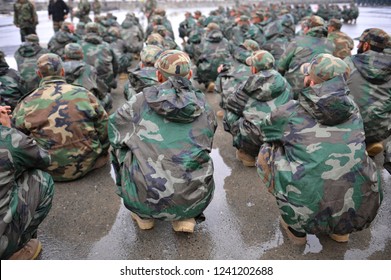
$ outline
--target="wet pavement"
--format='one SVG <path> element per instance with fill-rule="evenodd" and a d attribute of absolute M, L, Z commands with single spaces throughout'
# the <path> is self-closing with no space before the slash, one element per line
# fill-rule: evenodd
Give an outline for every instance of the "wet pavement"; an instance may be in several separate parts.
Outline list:
<path fill-rule="evenodd" d="M 178 234 L 173 231 L 170 222 L 156 221 L 154 229 L 142 232 L 131 219 L 128 211 L 122 204 L 115 192 L 116 188 L 112 177 L 113 173 L 109 165 L 93 172 L 79 180 L 67 183 L 56 183 L 55 194 L 51 211 L 40 227 L 38 233 L 43 245 L 42 259 L 58 260 L 93 259 L 97 260 L 156 259 L 192 259 L 231 260 L 235 259 L 252 260 L 258 259 L 281 260 L 297 259 L 308 260 L 375 259 L 391 259 L 391 176 L 382 169 L 382 178 L 384 189 L 384 200 L 378 215 L 370 228 L 353 234 L 348 244 L 339 244 L 324 236 L 309 235 L 307 245 L 300 247 L 292 245 L 287 239 L 278 223 L 278 209 L 273 196 L 269 194 L 259 179 L 255 168 L 244 167 L 235 157 L 235 149 L 232 145 L 232 137 L 223 130 L 221 118 L 215 135 L 212 155 L 215 167 L 215 179 L 216 187 L 213 200 L 205 211 L 206 221 L 197 225 L 194 234 Z M 344 25 L 342 30 L 357 38 L 366 27 L 379 27 L 391 33 L 391 8 L 361 8 L 357 25 Z M 0 48 L 6 51 L 10 65 L 12 61 L 11 56 L 20 42 L 18 30 L 14 27 L 5 24 L 10 21 L 10 17 L 0 17 Z M 51 22 L 46 19 L 46 14 L 40 14 L 41 20 L 37 30 L 44 45 L 52 35 Z M 173 20 L 173 28 L 177 31 L 177 26 L 183 18 L 184 10 L 168 10 L 168 17 Z M 115 109 L 124 102 L 122 91 L 123 80 L 113 95 Z M 213 108 L 218 111 L 219 95 L 207 93 L 207 97 Z M 114 12 L 120 23 L 125 12 Z M 378 155 L 379 168 L 383 157 Z"/>

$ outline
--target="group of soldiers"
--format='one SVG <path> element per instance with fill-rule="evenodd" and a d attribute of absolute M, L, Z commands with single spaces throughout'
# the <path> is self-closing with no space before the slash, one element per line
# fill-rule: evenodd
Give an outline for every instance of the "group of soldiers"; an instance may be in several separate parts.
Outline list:
<path fill-rule="evenodd" d="M 391 145 L 387 140 L 391 133 L 388 124 L 391 114 L 390 97 L 391 57 L 389 34 L 378 28 L 367 28 L 359 38 L 358 55 L 352 55 L 353 40 L 341 30 L 341 18 L 324 19 L 305 6 L 275 5 L 240 5 L 227 9 L 220 7 L 205 17 L 200 11 L 186 13 L 178 29 L 183 45 L 176 44 L 172 25 L 163 9 L 158 7 L 156 1 L 147 1 L 148 25 L 144 31 L 134 13 L 129 12 L 121 25 L 113 14 L 95 15 L 93 22 L 79 22 L 76 26 L 64 20 L 59 31 L 50 39 L 47 49 L 41 48 L 37 34 L 26 34 L 25 41 L 15 53 L 19 71 L 10 69 L 0 51 L 0 149 L 2 193 L 0 214 L 1 232 L 0 254 L 2 259 L 35 259 L 42 248 L 37 236 L 37 227 L 49 212 L 54 189 L 54 182 L 76 180 L 110 162 L 114 168 L 117 193 L 141 230 L 153 229 L 156 219 L 172 222 L 173 231 L 193 233 L 197 224 L 205 219 L 203 212 L 212 200 L 214 191 L 214 166 L 210 154 L 219 116 L 226 130 L 232 137 L 237 159 L 249 168 L 256 167 L 261 180 L 276 199 L 281 217 L 281 225 L 294 245 L 306 244 L 306 234 L 328 234 L 336 242 L 348 242 L 350 233 L 367 228 L 375 217 L 383 198 L 380 175 L 373 158 L 385 151 L 384 168 L 391 173 Z M 110 92 L 117 87 L 122 72 L 127 78 L 124 87 L 125 104 L 112 113 Z M 214 112 L 197 83 L 205 85 L 206 91 L 221 94 L 221 111 Z M 295 26 L 300 22 L 303 29 L 296 33 Z M 22 67 L 28 64 L 31 70 Z"/>

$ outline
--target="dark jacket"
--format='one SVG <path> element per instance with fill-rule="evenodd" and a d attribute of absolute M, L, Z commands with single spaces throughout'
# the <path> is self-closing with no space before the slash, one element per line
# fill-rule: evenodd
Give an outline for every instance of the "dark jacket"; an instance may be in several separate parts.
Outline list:
<path fill-rule="evenodd" d="M 66 3 L 62 0 L 55 0 L 55 2 L 48 5 L 48 12 L 49 16 L 52 16 L 52 20 L 56 22 L 64 21 L 64 16 L 68 14 L 69 12 L 69 8 Z"/>

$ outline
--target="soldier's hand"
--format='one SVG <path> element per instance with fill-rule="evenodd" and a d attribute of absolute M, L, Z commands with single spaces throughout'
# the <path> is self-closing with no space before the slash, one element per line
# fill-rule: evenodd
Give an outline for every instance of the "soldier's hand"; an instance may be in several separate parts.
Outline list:
<path fill-rule="evenodd" d="M 11 107 L 9 106 L 0 106 L 0 123 L 4 126 L 11 127 L 11 114 L 10 116 L 11 111 Z"/>

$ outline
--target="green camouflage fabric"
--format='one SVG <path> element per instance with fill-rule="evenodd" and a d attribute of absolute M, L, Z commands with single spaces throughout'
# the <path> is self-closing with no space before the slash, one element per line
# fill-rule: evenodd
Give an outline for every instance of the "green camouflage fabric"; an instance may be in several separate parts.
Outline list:
<path fill-rule="evenodd" d="M 76 13 L 75 16 L 80 19 L 78 20 L 85 23 L 91 22 L 91 20 L 89 16 L 90 10 L 91 9 L 90 4 L 88 1 L 89 0 L 80 0 L 77 7 L 78 8 Z"/>
<path fill-rule="evenodd" d="M 365 52 L 365 53 L 354 55 L 345 59 L 352 70 L 348 83 L 351 92 L 351 96 L 359 107 L 364 123 L 365 135 L 368 143 L 377 142 L 384 140 L 391 135 L 391 128 L 390 124 L 391 114 L 391 54 L 381 53 L 370 51 Z"/>
<path fill-rule="evenodd" d="M 132 53 L 138 53 L 142 50 L 143 46 L 144 38 L 144 34 L 143 30 L 140 25 L 136 19 L 136 17 L 131 17 L 131 15 L 127 15 L 124 21 L 122 22 L 120 32 L 122 38 L 125 42 Z"/>
<path fill-rule="evenodd" d="M 176 50 L 167 50 L 162 52 L 155 63 L 155 68 L 159 70 L 165 77 L 174 76 L 179 76 L 186 77 L 189 73 L 191 69 L 191 62 L 189 56 L 184 52 Z"/>
<path fill-rule="evenodd" d="M 210 82 L 214 82 L 218 76 L 217 69 L 220 65 L 228 63 L 231 59 L 230 49 L 228 40 L 224 38 L 222 32 L 219 30 L 211 30 L 206 33 L 205 38 L 201 43 L 200 48 L 200 56 L 196 62 L 197 68 L 197 75 L 195 78 L 199 83 L 203 83 L 207 85 Z"/>
<path fill-rule="evenodd" d="M 328 81 L 303 89 L 299 96 L 299 101 L 293 100 L 275 109 L 260 123 L 261 139 L 265 142 L 260 149 L 257 164 L 258 173 L 268 190 L 275 196 L 278 208 L 283 219 L 290 227 L 299 232 L 313 234 L 328 234 L 332 233 L 342 235 L 361 230 L 369 226 L 375 217 L 383 199 L 380 176 L 375 163 L 366 152 L 365 137 L 362 120 L 358 108 L 348 95 L 349 90 L 343 77 L 339 75 Z"/>
<path fill-rule="evenodd" d="M 26 0 L 18 0 L 14 5 L 14 14 L 13 23 L 20 28 L 22 28 L 35 27 L 38 23 L 38 18 L 35 7 L 30 1 Z"/>
<path fill-rule="evenodd" d="M 257 23 L 251 25 L 248 30 L 244 35 L 244 38 L 253 40 L 258 43 L 259 46 L 262 46 L 265 42 L 266 44 L 266 38 L 264 34 L 262 25 L 261 25 Z"/>
<path fill-rule="evenodd" d="M 383 49 L 387 47 L 389 43 L 390 39 L 390 37 L 386 32 L 381 29 L 375 28 L 370 28 L 365 30 L 359 38 L 356 38 L 361 42 L 367 42 L 372 46 L 379 47 L 377 48 Z"/>
<path fill-rule="evenodd" d="M 50 158 L 47 152 L 39 147 L 35 141 L 21 132 L 15 129 L 6 127 L 0 124 L 0 190 L 0 257 L 2 260 L 7 259 L 14 253 L 22 248 L 31 239 L 37 237 L 37 228 L 50 211 L 54 190 L 54 185 L 52 177 L 48 173 L 41 171 L 48 167 L 50 163 Z"/>
<path fill-rule="evenodd" d="M 351 55 L 351 52 L 354 47 L 354 42 L 352 38 L 351 38 L 345 33 L 341 31 L 332 31 L 334 32 L 329 32 L 327 37 L 330 41 L 334 43 L 335 48 L 333 54 L 336 57 L 343 59 Z"/>
<path fill-rule="evenodd" d="M 25 42 L 17 49 L 14 55 L 17 65 L 18 71 L 20 75 L 26 84 L 26 92 L 34 90 L 39 86 L 40 80 L 36 72 L 36 64 L 39 57 L 44 54 L 49 53 L 49 50 L 46 49 L 35 43 Z"/>
<path fill-rule="evenodd" d="M 117 59 L 113 51 L 108 43 L 103 41 L 103 40 L 98 34 L 89 32 L 85 35 L 83 39 L 79 43 L 83 50 L 84 56 L 84 60 L 86 63 L 95 67 L 97 71 L 99 79 L 102 79 L 109 88 L 109 89 L 118 87 L 115 78 L 118 71 L 118 64 Z M 86 31 L 88 30 L 86 26 Z"/>
<path fill-rule="evenodd" d="M 154 26 L 158 25 L 162 25 L 166 28 L 168 36 L 175 40 L 174 34 L 171 23 L 166 17 L 158 16 L 160 15 L 156 15 L 154 16 L 153 16 L 152 20 L 148 25 L 146 31 L 146 37 L 147 37 L 153 33 Z"/>
<path fill-rule="evenodd" d="M 53 35 L 53 37 L 49 40 L 48 45 L 48 50 L 52 53 L 59 55 L 62 59 L 66 58 L 64 56 L 64 49 L 67 44 L 71 43 L 75 43 L 79 40 L 78 37 L 69 32 L 65 31 L 61 29 Z"/>
<path fill-rule="evenodd" d="M 140 59 L 144 66 L 154 66 L 155 63 L 163 51 L 163 49 L 158 46 L 152 45 L 147 45 L 141 50 L 140 55 Z"/>
<path fill-rule="evenodd" d="M 310 28 L 306 35 L 297 37 L 289 43 L 285 51 L 280 58 L 278 66 L 278 71 L 285 77 L 292 87 L 295 95 L 295 99 L 304 86 L 304 75 L 300 71 L 301 65 L 312 60 L 312 58 L 318 54 L 325 53 L 333 54 L 334 48 L 334 44 L 326 39 L 327 33 L 325 27 L 321 26 Z"/>
<path fill-rule="evenodd" d="M 40 146 L 47 150 L 51 156 L 52 162 L 47 170 L 53 177 L 54 181 L 66 181 L 78 179 L 93 169 L 96 160 L 107 155 L 109 145 L 107 131 L 108 116 L 95 96 L 84 88 L 66 83 L 64 78 L 56 76 L 43 77 L 39 88 L 25 97 L 18 104 L 13 113 L 13 121 L 14 127 L 34 138 Z M 41 67 L 51 68 L 55 70 L 61 70 L 61 66 L 57 64 L 55 54 L 41 58 Z"/>
<path fill-rule="evenodd" d="M 116 176 L 117 192 L 129 210 L 144 218 L 151 218 L 170 221 L 197 217 L 203 212 L 210 202 L 214 193 L 213 162 L 210 156 L 214 134 L 217 124 L 213 110 L 208 104 L 203 93 L 199 90 L 193 87 L 189 80 L 180 76 L 173 76 L 161 85 L 147 88 L 141 93 L 134 96 L 111 116 L 109 120 L 109 136 L 111 145 L 113 149 L 111 157 Z"/>
<path fill-rule="evenodd" d="M 145 5 L 144 3 L 143 11 L 148 20 L 149 21 L 154 11 L 157 7 L 157 0 L 145 0 Z"/>
<path fill-rule="evenodd" d="M 91 5 L 92 5 L 92 8 L 94 15 L 100 15 L 101 9 L 101 4 L 99 0 L 94 0 Z"/>
<path fill-rule="evenodd" d="M 184 21 L 180 22 L 178 29 L 179 35 L 179 37 L 183 39 L 186 37 L 188 37 L 191 31 L 195 26 L 196 25 L 196 21 L 192 16 L 190 12 L 186 12 L 185 14 L 185 18 L 186 17 Z"/>
<path fill-rule="evenodd" d="M 132 97 L 135 94 L 140 92 L 145 88 L 159 84 L 157 78 L 156 74 L 156 70 L 158 70 L 154 67 L 142 67 L 144 68 L 140 68 L 133 70 L 130 71 L 128 77 L 128 81 L 125 83 L 124 88 L 124 93 L 125 99 L 129 101 Z"/>
<path fill-rule="evenodd" d="M 231 31 L 230 36 L 230 42 L 238 46 L 242 44 L 245 40 L 249 38 L 245 35 L 249 32 L 250 26 L 247 22 L 246 24 L 234 26 Z"/>
<path fill-rule="evenodd" d="M 258 127 L 260 121 L 275 108 L 279 107 L 286 103 L 293 98 L 292 89 L 284 78 L 271 66 L 267 69 L 261 70 L 257 73 L 252 75 L 244 82 L 235 88 L 234 93 L 227 97 L 226 113 L 223 120 L 224 128 L 227 132 L 231 133 L 233 137 L 233 146 L 244 151 L 255 158 L 257 155 L 262 144 Z"/>
<path fill-rule="evenodd" d="M 263 50 L 259 50 L 257 51 L 256 51 L 250 56 L 246 59 L 246 63 L 247 65 L 255 67 L 258 71 L 264 70 L 268 70 L 274 68 L 275 60 L 273 56 L 268 52 Z"/>
<path fill-rule="evenodd" d="M 4 57 L 4 53 L 0 50 L 0 106 L 10 106 L 12 111 L 15 107 L 19 99 L 26 93 L 25 84 L 24 80 L 20 76 L 18 72 L 13 69 L 10 69 Z"/>
<path fill-rule="evenodd" d="M 184 47 L 184 51 L 189 54 L 189 56 L 194 60 L 192 61 L 197 61 L 201 53 L 200 46 L 201 48 L 201 41 L 205 33 L 205 29 L 204 29 L 203 25 L 201 25 L 197 24 L 195 28 L 190 32 L 188 39 Z"/>

